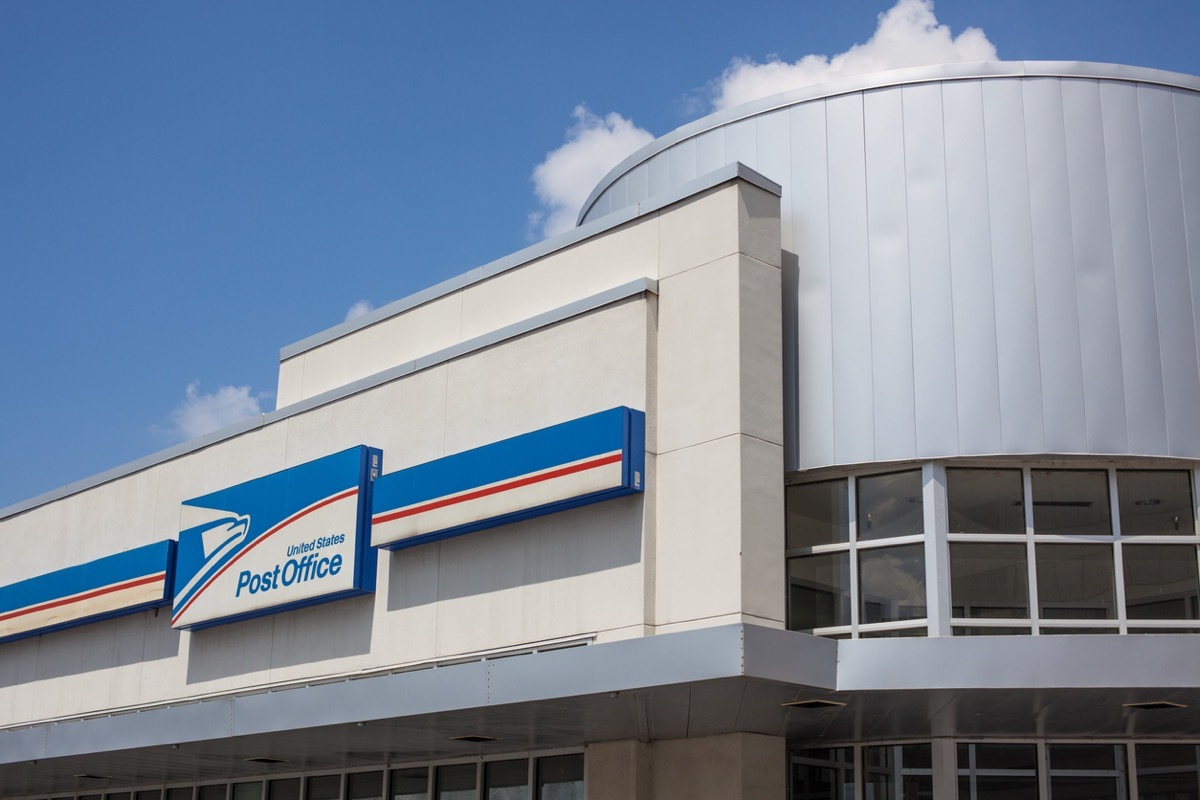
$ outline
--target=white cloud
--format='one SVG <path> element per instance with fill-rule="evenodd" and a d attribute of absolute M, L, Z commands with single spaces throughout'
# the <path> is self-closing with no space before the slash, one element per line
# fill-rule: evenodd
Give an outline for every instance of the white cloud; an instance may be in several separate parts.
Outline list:
<path fill-rule="evenodd" d="M 352 305 L 347 311 L 345 317 L 345 321 L 349 321 L 365 315 L 376 308 L 368 300 L 359 300 Z"/>
<path fill-rule="evenodd" d="M 763 64 L 746 59 L 734 59 L 712 87 L 712 106 L 715 111 L 802 86 L 848 76 L 900 68 L 943 63 L 997 60 L 996 49 L 981 29 L 970 27 L 955 37 L 948 26 L 939 24 L 934 12 L 933 0 L 898 0 L 893 7 L 880 15 L 877 29 L 869 40 L 832 57 L 821 55 L 807 55 L 791 63 L 772 58 Z"/>
<path fill-rule="evenodd" d="M 187 385 L 185 400 L 171 412 L 172 434 L 184 440 L 194 438 L 215 431 L 242 420 L 262 413 L 258 396 L 252 394 L 249 386 L 221 386 L 213 393 L 200 393 L 198 380 Z"/>
<path fill-rule="evenodd" d="M 538 232 L 544 237 L 556 235 L 572 228 L 579 210 L 590 192 L 609 170 L 634 151 L 653 140 L 653 136 L 620 114 L 610 113 L 603 117 L 597 116 L 581 103 L 573 112 L 575 122 L 567 132 L 567 142 L 549 154 L 534 170 L 531 177 L 542 209 L 531 213 L 529 217 L 531 231 Z"/>

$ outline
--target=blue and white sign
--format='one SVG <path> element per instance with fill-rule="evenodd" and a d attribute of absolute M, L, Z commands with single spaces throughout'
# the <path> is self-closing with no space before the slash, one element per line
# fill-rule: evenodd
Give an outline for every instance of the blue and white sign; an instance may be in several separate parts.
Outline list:
<path fill-rule="evenodd" d="M 207 518 L 180 532 L 174 579 L 173 628 L 196 629 L 370 592 L 375 589 L 376 551 L 369 545 L 372 486 L 382 466 L 381 450 L 360 446 L 185 502 L 185 511 Z"/>
<path fill-rule="evenodd" d="M 0 642 L 26 637 L 169 604 L 170 576 L 175 543 L 168 540 L 145 546 L 0 587 Z"/>
<path fill-rule="evenodd" d="M 645 459 L 644 412 L 618 407 L 381 476 L 374 490 L 372 541 L 376 547 L 396 549 L 495 526 L 572 507 L 642 491 Z"/>

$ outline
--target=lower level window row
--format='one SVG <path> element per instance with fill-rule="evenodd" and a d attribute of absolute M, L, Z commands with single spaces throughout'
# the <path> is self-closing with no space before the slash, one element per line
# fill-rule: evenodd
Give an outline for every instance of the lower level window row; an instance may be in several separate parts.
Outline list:
<path fill-rule="evenodd" d="M 509 758 L 383 770 L 282 777 L 186 786 L 100 792 L 49 798 L 44 800 L 584 800 L 584 756 L 581 752 L 528 758 Z"/>
<path fill-rule="evenodd" d="M 932 743 L 920 743 L 793 750 L 790 756 L 790 797 L 794 800 L 840 800 L 859 796 L 876 800 L 929 800 L 934 797 L 934 768 L 953 769 L 953 779 L 946 782 L 956 786 L 958 800 L 1058 800 L 1076 798 L 1083 800 L 1197 800 L 1200 796 L 1200 746 L 1195 744 L 985 743 L 958 742 L 953 747 L 953 761 L 948 767 L 936 763 Z"/>

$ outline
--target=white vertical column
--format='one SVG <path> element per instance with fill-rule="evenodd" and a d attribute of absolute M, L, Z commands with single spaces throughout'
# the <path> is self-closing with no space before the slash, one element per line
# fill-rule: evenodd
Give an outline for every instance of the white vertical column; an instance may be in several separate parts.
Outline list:
<path fill-rule="evenodd" d="M 924 517 L 928 635 L 932 637 L 951 636 L 951 617 L 949 555 L 947 538 L 948 526 L 946 484 L 946 473 L 944 465 L 938 461 L 922 465 L 923 505 Z"/>

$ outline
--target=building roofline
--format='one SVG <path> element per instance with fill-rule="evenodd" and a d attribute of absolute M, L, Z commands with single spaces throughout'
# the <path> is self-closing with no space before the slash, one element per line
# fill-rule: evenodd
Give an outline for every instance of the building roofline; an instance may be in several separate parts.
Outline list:
<path fill-rule="evenodd" d="M 35 496 L 0 509 L 0 521 L 189 454 L 287 418 L 342 399 L 407 375 L 584 313 L 645 293 L 657 293 L 657 281 L 644 277 L 586 297 L 442 349 L 290 405 L 239 422 Z M 780 196 L 782 187 L 740 163 L 733 163 L 628 208 L 469 271 L 351 321 L 329 329 L 283 349 L 282 358 L 291 357 L 507 271 L 573 245 L 709 189 L 739 179 Z"/>
<path fill-rule="evenodd" d="M 640 148 L 617 165 L 597 184 L 583 204 L 577 216 L 577 224 L 581 225 L 598 198 L 632 168 L 680 142 L 721 126 L 797 104 L 873 89 L 922 83 L 990 78 L 1034 77 L 1095 78 L 1153 84 L 1200 92 L 1200 77 L 1156 69 L 1115 64 L 1073 61 L 997 61 L 956 63 L 907 68 L 847 77 L 806 86 L 761 98 L 713 113 L 675 129 Z"/>
<path fill-rule="evenodd" d="M 783 194 L 781 186 L 742 164 L 735 162 L 703 175 L 688 183 L 649 198 L 637 205 L 562 233 L 468 271 L 423 290 L 378 308 L 366 314 L 314 334 L 282 348 L 279 355 L 281 362 L 417 307 L 528 263 L 566 249 L 584 240 L 661 209 L 682 199 L 735 179 L 741 179 L 777 195 Z"/>

